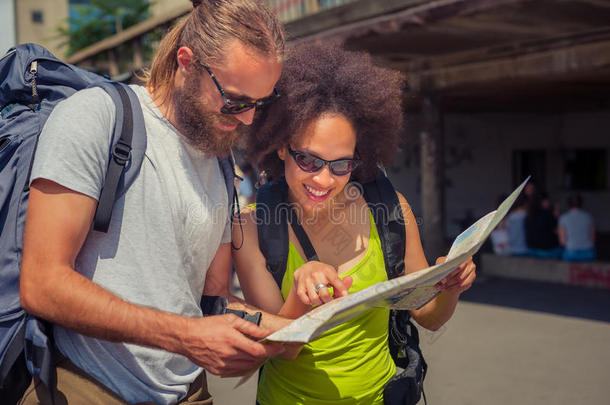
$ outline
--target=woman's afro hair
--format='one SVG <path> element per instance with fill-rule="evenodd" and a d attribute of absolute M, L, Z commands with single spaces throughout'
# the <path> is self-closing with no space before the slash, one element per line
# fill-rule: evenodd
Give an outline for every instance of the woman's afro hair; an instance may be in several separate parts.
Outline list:
<path fill-rule="evenodd" d="M 342 114 L 352 123 L 357 135 L 356 148 L 362 163 L 353 174 L 355 179 L 362 181 L 375 175 L 379 164 L 387 164 L 398 150 L 398 140 L 403 122 L 403 114 L 401 100 L 403 96 L 404 76 L 399 72 L 375 66 L 367 53 L 347 51 L 335 45 L 308 44 L 289 49 L 277 87 L 280 98 L 256 114 L 247 151 L 254 164 L 271 178 L 283 177 L 283 162 L 277 155 L 276 151 L 291 144 L 300 134 L 302 129 L 314 120 L 325 114 Z"/>

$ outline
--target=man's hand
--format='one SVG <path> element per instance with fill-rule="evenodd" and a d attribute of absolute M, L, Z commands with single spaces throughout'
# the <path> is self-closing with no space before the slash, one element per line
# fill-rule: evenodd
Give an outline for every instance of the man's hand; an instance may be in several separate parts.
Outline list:
<path fill-rule="evenodd" d="M 292 288 L 295 289 L 297 295 L 301 302 L 306 305 L 319 305 L 330 301 L 334 298 L 345 296 L 348 294 L 348 290 L 352 283 L 352 278 L 348 276 L 343 279 L 340 279 L 335 268 L 327 264 L 315 261 L 305 263 L 294 272 L 294 282 Z M 332 297 L 326 287 L 315 289 L 320 284 L 333 288 L 333 295 Z"/>
<path fill-rule="evenodd" d="M 187 322 L 187 329 L 183 344 L 184 350 L 183 354 L 197 364 L 213 374 L 231 376 L 239 375 L 252 369 L 269 357 L 275 356 L 285 351 L 281 344 L 262 344 L 248 338 L 264 338 L 270 332 L 232 314 L 213 316 L 198 318 L 190 318 Z"/>
<path fill-rule="evenodd" d="M 440 290 L 459 294 L 469 289 L 472 285 L 476 277 L 476 266 L 470 257 L 455 270 L 435 285 Z M 437 264 L 442 263 L 446 260 L 446 257 L 439 257 L 436 261 Z"/>

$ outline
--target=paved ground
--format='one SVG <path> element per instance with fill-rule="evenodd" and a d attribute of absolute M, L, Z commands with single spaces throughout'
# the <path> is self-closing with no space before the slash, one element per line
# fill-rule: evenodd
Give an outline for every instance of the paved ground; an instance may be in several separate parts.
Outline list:
<path fill-rule="evenodd" d="M 429 404 L 473 405 L 504 404 L 610 404 L 610 292 L 559 285 L 500 279 L 484 279 L 478 281 L 464 296 L 452 320 L 436 333 L 422 332 L 422 347 L 430 367 L 425 386 Z M 246 385 L 234 390 L 236 379 L 220 379 L 211 375 L 209 383 L 217 405 L 254 403 L 256 377 L 252 378 Z"/>

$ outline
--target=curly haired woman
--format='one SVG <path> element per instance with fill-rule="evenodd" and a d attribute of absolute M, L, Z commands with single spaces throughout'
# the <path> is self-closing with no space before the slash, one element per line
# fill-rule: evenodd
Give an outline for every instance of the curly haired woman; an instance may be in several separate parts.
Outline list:
<path fill-rule="evenodd" d="M 258 167 L 276 181 L 285 181 L 288 187 L 288 200 L 320 260 L 305 262 L 303 249 L 293 231 L 289 228 L 289 250 L 286 270 L 280 289 L 266 266 L 266 260 L 259 248 L 255 208 L 243 212 L 243 237 L 239 227 L 234 226 L 233 242 L 244 245 L 234 252 L 234 260 L 246 301 L 266 311 L 290 318 L 301 316 L 315 306 L 324 304 L 336 297 L 355 292 L 387 279 L 378 233 L 366 202 L 357 191 L 357 183 L 373 178 L 380 165 L 389 163 L 397 150 L 403 115 L 401 105 L 403 79 L 399 73 L 374 66 L 366 54 L 349 52 L 336 47 L 309 45 L 296 48 L 287 59 L 277 88 L 282 98 L 263 112 L 252 131 L 257 140 L 251 143 L 249 152 L 257 161 Z M 388 349 L 388 308 L 372 308 L 325 333 L 316 340 L 301 347 L 296 359 L 272 358 L 265 363 L 259 382 L 257 400 L 260 405 L 281 404 L 383 404 L 383 386 L 397 371 Z M 443 292 L 411 315 L 422 327 L 436 330 L 452 316 L 460 293 L 469 288 L 475 277 L 475 267 L 470 259 L 436 286 Z M 412 272 L 428 267 L 413 214 L 405 198 L 397 192 L 403 212 L 406 234 L 405 272 Z M 333 286 L 333 296 L 326 286 Z"/>

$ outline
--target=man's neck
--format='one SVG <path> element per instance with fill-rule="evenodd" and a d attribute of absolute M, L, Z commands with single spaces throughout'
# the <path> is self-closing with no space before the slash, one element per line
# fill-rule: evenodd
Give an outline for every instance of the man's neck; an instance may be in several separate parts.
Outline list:
<path fill-rule="evenodd" d="M 149 86 L 146 87 L 146 88 L 150 95 L 152 100 L 161 113 L 174 127 L 179 128 L 176 124 L 175 116 L 172 105 L 170 92 L 167 90 L 155 89 Z"/>

